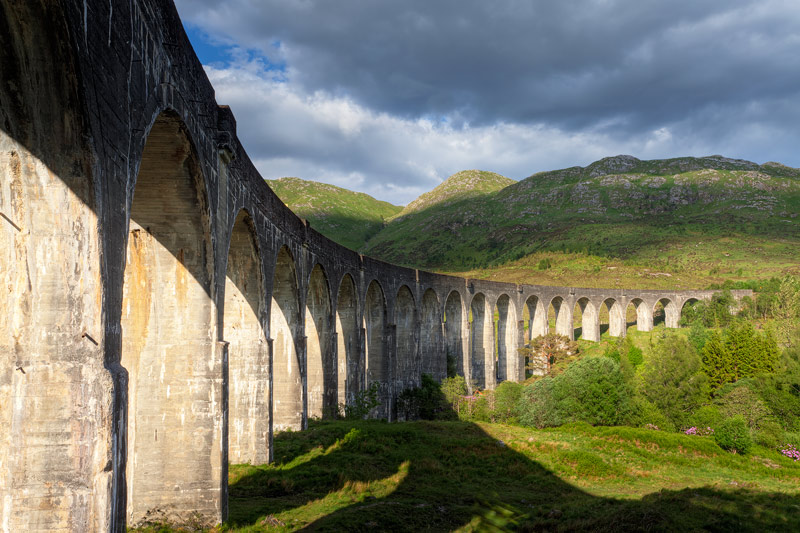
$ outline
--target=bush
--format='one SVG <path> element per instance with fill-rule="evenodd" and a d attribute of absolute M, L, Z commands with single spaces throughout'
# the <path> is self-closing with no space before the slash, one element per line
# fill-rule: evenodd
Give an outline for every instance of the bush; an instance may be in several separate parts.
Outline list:
<path fill-rule="evenodd" d="M 715 441 L 722 449 L 736 453 L 746 454 L 752 446 L 753 442 L 745 420 L 740 414 L 721 422 L 715 432 L 714 437 Z"/>
<path fill-rule="evenodd" d="M 555 378 L 545 377 L 523 388 L 517 410 L 519 414 L 519 424 L 540 428 L 558 426 L 563 423 L 554 392 L 555 386 Z"/>
<path fill-rule="evenodd" d="M 632 393 L 617 364 L 608 358 L 598 357 L 586 357 L 569 366 L 563 374 L 557 377 L 556 395 L 563 418 L 568 421 L 582 421 L 595 425 L 619 425 L 629 416 Z"/>
<path fill-rule="evenodd" d="M 739 415 L 743 417 L 750 429 L 756 429 L 766 420 L 772 417 L 771 411 L 753 390 L 748 386 L 748 383 L 743 383 L 731 388 L 729 390 L 723 389 L 724 394 L 717 400 L 721 413 L 727 418 Z"/>
<path fill-rule="evenodd" d="M 518 410 L 517 410 L 523 387 L 520 383 L 504 381 L 497 388 L 494 392 L 494 408 L 490 414 L 491 421 L 515 424 L 518 420 Z"/>
<path fill-rule="evenodd" d="M 707 377 L 701 371 L 701 360 L 690 343 L 682 337 L 672 335 L 666 337 L 656 346 L 641 372 L 640 393 L 658 408 L 672 423 L 676 427 L 684 426 L 690 413 L 698 409 L 708 398 Z"/>
<path fill-rule="evenodd" d="M 430 374 L 424 373 L 422 377 L 420 387 L 406 389 L 398 395 L 397 408 L 398 420 L 412 420 L 416 419 L 433 420 L 452 419 L 456 416 L 439 384 Z"/>
<path fill-rule="evenodd" d="M 760 375 L 753 380 L 753 384 L 761 398 L 770 410 L 785 429 L 791 431 L 800 430 L 800 347 L 791 346 L 783 352 L 780 362 L 778 371 L 772 374 Z"/>
<path fill-rule="evenodd" d="M 368 389 L 357 392 L 353 404 L 340 404 L 340 416 L 346 419 L 363 419 L 367 417 L 372 410 L 380 405 L 380 401 L 378 397 L 380 390 L 378 382 L 373 382 Z"/>
<path fill-rule="evenodd" d="M 776 449 L 787 442 L 786 433 L 776 421 L 768 420 L 761 424 L 761 426 L 755 434 L 754 438 L 755 442 L 767 448 Z"/>
<path fill-rule="evenodd" d="M 582 421 L 595 425 L 619 425 L 630 417 L 632 393 L 621 372 L 619 366 L 613 360 L 603 357 L 586 357 L 572 364 L 561 374 L 553 378 L 548 377 L 538 380 L 524 389 L 518 407 L 521 424 L 539 427 L 556 426 L 566 422 Z"/>
<path fill-rule="evenodd" d="M 456 376 L 447 378 L 442 381 L 440 388 L 448 404 L 453 407 L 454 410 L 457 410 L 459 398 L 467 394 L 468 390 L 467 389 L 466 382 L 463 376 L 457 375 Z"/>
<path fill-rule="evenodd" d="M 635 427 L 640 427 L 653 429 L 657 428 L 663 431 L 675 431 L 676 427 L 657 407 L 642 396 L 636 396 L 633 400 L 631 406 L 631 413 L 626 423 Z"/>
<path fill-rule="evenodd" d="M 689 421 L 690 424 L 697 427 L 706 427 L 717 428 L 723 419 L 723 416 L 718 407 L 713 405 L 704 405 L 698 409 L 690 416 Z"/>
<path fill-rule="evenodd" d="M 629 361 L 631 365 L 635 368 L 641 365 L 644 361 L 644 355 L 642 350 L 636 346 L 631 344 L 628 350 L 627 356 Z"/>

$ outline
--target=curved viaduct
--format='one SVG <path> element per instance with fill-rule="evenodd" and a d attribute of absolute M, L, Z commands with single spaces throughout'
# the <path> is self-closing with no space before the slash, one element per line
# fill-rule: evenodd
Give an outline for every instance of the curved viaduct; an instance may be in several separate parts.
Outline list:
<path fill-rule="evenodd" d="M 147 0 L 101 2 L 0 0 L 0 169 L 0 316 L 6 322 L 0 334 L 0 522 L 1 531 L 116 531 L 150 520 L 215 524 L 226 517 L 228 461 L 262 463 L 270 460 L 272 435 L 281 429 L 304 429 L 309 417 L 325 416 L 373 383 L 379 383 L 382 404 L 374 415 L 393 419 L 395 395 L 418 382 L 423 371 L 444 378 L 449 354 L 468 381 L 481 388 L 524 377 L 524 365 L 515 350 L 526 337 L 547 332 L 547 308 L 552 305 L 556 331 L 573 337 L 573 310 L 582 310 L 581 336 L 594 341 L 600 337 L 599 309 L 608 308 L 610 334 L 625 335 L 627 305 L 635 305 L 638 329 L 652 329 L 654 309 L 661 303 L 667 327 L 677 327 L 684 302 L 711 297 L 711 292 L 630 291 L 517 285 L 449 277 L 395 266 L 362 256 L 322 237 L 285 207 L 266 185 L 239 143 L 233 114 L 218 104 L 171 3 Z"/>

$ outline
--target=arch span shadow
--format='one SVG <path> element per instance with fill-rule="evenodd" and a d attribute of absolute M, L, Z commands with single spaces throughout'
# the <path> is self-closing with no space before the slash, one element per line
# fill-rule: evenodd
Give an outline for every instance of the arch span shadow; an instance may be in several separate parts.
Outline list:
<path fill-rule="evenodd" d="M 514 427 L 502 427 L 509 443 L 500 442 L 477 424 L 461 421 L 390 424 L 374 421 L 313 423 L 306 433 L 283 433 L 276 437 L 276 465 L 271 467 L 238 467 L 230 485 L 230 528 L 275 526 L 306 531 L 446 531 L 463 528 L 469 531 L 679 531 L 695 530 L 730 531 L 791 530 L 800 527 L 800 516 L 791 510 L 798 495 L 706 487 L 654 491 L 639 498 L 623 499 L 596 496 L 564 480 L 571 475 L 553 472 L 531 457 L 550 453 L 543 443 L 513 437 Z M 589 468 L 576 450 L 573 464 L 567 460 L 563 467 L 577 478 L 592 475 Z M 324 511 L 329 497 L 331 512 L 308 519 L 308 505 Z"/>

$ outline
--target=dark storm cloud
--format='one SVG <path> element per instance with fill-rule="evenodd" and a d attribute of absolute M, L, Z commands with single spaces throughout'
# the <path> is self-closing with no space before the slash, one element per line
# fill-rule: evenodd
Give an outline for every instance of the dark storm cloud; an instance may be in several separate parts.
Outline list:
<path fill-rule="evenodd" d="M 403 204 L 460 169 L 481 168 L 519 179 L 538 171 L 585 164 L 604 156 L 627 153 L 643 158 L 720 154 L 763 162 L 769 159 L 800 167 L 798 120 L 800 116 L 800 2 L 772 0 L 676 1 L 614 0 L 507 1 L 423 0 L 324 1 L 178 0 L 178 8 L 194 39 L 211 48 L 205 65 L 221 103 L 230 104 L 238 120 L 240 135 L 262 174 L 269 178 L 291 175 L 343 185 Z"/>
<path fill-rule="evenodd" d="M 416 1 L 279 1 L 269 2 L 181 2 L 183 15 L 210 32 L 288 64 L 293 81 L 312 91 L 320 89 L 346 95 L 371 108 L 403 116 L 454 115 L 477 125 L 502 121 L 555 124 L 572 129 L 621 122 L 631 128 L 644 128 L 698 111 L 709 104 L 727 103 L 734 105 L 796 93 L 800 70 L 800 6 L 797 2 L 705 1 L 650 2 L 646 1 L 466 2 L 462 0 Z"/>

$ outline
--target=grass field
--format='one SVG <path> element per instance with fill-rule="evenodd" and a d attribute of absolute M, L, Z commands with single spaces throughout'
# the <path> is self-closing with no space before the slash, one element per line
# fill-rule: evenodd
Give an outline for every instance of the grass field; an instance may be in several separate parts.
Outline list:
<path fill-rule="evenodd" d="M 748 456 L 733 455 L 718 448 L 710 438 L 623 427 L 594 428 L 582 423 L 544 431 L 511 426 L 460 422 L 414 422 L 389 424 L 377 421 L 313 422 L 307 432 L 277 434 L 275 441 L 275 463 L 267 466 L 233 465 L 230 472 L 230 520 L 217 530 L 242 532 L 311 530 L 330 531 L 498 531 L 509 530 L 552 531 L 800 531 L 800 465 L 772 451 L 760 448 Z"/>

